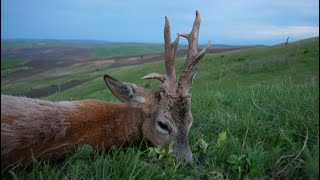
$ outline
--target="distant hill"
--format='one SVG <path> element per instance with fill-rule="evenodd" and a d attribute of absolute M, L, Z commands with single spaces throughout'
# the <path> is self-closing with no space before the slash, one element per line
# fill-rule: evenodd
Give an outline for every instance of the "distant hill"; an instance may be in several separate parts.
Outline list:
<path fill-rule="evenodd" d="M 130 42 L 126 43 L 118 42 L 113 42 L 94 40 L 56 40 L 44 39 L 40 40 L 32 39 L 5 39 L 1 41 L 1 60 L 17 60 L 15 59 L 23 60 L 74 60 L 83 59 L 102 58 L 106 58 L 124 56 L 133 56 L 149 54 L 162 53 L 164 52 L 164 44 L 138 43 Z M 231 49 L 238 48 L 255 47 L 253 46 L 238 46 L 219 44 L 212 44 L 210 52 L 214 52 L 221 51 L 221 49 Z M 179 45 L 179 49 L 178 56 L 182 56 L 186 51 L 187 45 Z M 202 48 L 207 45 L 199 45 L 199 48 Z"/>
<path fill-rule="evenodd" d="M 36 59 L 43 56 L 50 56 L 56 58 L 62 57 L 60 55 L 67 55 L 62 59 L 66 59 L 66 56 L 80 56 L 76 54 L 85 54 L 85 59 L 92 58 L 103 58 L 115 56 L 139 55 L 155 53 L 159 53 L 164 51 L 163 45 L 158 44 L 138 43 L 116 43 L 104 41 L 78 40 L 40 40 L 18 39 L 7 39 L 5 40 L 1 40 L 1 59 L 9 60 L 11 58 L 23 58 Z"/>
<path fill-rule="evenodd" d="M 160 44 L 152 43 L 144 43 L 124 42 L 112 42 L 100 40 L 65 40 L 45 39 L 2 39 L 1 42 L 1 48 L 33 48 L 54 47 L 76 47 L 91 48 L 102 47 L 106 45 L 133 45 L 144 46 L 149 45 L 156 46 L 160 46 Z"/>
<path fill-rule="evenodd" d="M 1 47 L 2 49 L 11 48 L 34 48 L 55 47 L 69 47 L 90 48 L 95 48 L 109 46 L 120 45 L 129 46 L 127 45 L 138 46 L 147 46 L 162 47 L 164 43 L 150 43 L 128 42 L 113 42 L 101 40 L 65 40 L 43 39 L 2 39 L 1 42 Z M 212 49 L 213 48 L 227 48 L 240 47 L 265 46 L 263 45 L 239 45 L 217 44 L 211 44 Z M 187 48 L 187 45 L 183 44 L 178 45 L 182 48 Z M 201 44 L 200 43 L 199 48 L 206 46 L 206 44 Z"/>

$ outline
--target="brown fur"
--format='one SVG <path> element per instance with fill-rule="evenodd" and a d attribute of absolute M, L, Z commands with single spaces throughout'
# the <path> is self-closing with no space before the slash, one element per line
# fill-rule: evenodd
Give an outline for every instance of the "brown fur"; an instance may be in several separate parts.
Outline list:
<path fill-rule="evenodd" d="M 70 151 L 77 145 L 82 144 L 89 144 L 95 147 L 103 146 L 108 149 L 113 145 L 120 146 L 142 139 L 141 127 L 144 116 L 141 110 L 130 106 L 124 103 L 116 104 L 107 103 L 95 100 L 88 100 L 69 102 L 60 102 L 56 103 L 22 97 L 17 97 L 1 95 L 1 165 L 2 169 L 14 164 L 21 162 L 31 157 L 32 153 L 37 156 L 56 159 Z"/>

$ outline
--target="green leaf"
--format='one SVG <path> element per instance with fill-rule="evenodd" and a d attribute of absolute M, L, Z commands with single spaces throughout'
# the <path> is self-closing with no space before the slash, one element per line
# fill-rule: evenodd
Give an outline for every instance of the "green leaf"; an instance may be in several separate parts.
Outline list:
<path fill-rule="evenodd" d="M 152 156 L 156 156 L 157 154 L 154 149 L 155 148 L 150 147 L 149 149 L 148 147 L 148 156 L 151 157 Z"/>
<path fill-rule="evenodd" d="M 173 165 L 174 164 L 176 160 L 173 156 L 169 156 L 167 159 L 168 162 Z"/>
<path fill-rule="evenodd" d="M 203 139 L 201 137 L 198 141 L 199 148 L 202 153 L 205 153 L 208 147 L 208 143 Z"/>
<path fill-rule="evenodd" d="M 161 150 L 160 147 L 156 147 L 158 148 L 154 148 L 154 149 L 157 154 L 161 154 Z"/>
<path fill-rule="evenodd" d="M 160 160 L 165 156 L 162 154 L 160 154 L 159 159 Z"/>
<path fill-rule="evenodd" d="M 227 142 L 227 133 L 226 132 L 222 132 L 220 133 L 219 133 L 217 141 L 217 144 L 219 148 L 224 147 Z"/>
<path fill-rule="evenodd" d="M 227 162 L 231 163 L 232 164 L 237 164 L 238 163 L 238 159 L 239 157 L 237 155 L 233 154 L 229 156 L 227 160 Z"/>

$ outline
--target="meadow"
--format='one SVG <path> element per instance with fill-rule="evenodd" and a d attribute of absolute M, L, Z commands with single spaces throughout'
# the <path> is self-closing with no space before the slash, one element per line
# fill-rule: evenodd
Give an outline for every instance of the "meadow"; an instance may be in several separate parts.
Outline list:
<path fill-rule="evenodd" d="M 3 49 L 12 48 L 24 49 L 29 48 L 37 49 L 38 48 L 61 48 L 65 47 L 70 48 L 76 48 L 81 50 L 81 48 L 87 48 L 91 50 L 91 56 L 94 58 L 102 58 L 114 56 L 120 56 L 139 55 L 162 52 L 164 51 L 163 44 L 141 43 L 121 42 L 117 43 L 105 41 L 85 40 L 57 40 L 45 39 L 41 40 L 19 39 L 9 39 L 7 40 L 1 40 L 1 46 Z"/>
<path fill-rule="evenodd" d="M 189 139 L 195 163 L 190 167 L 180 160 L 175 161 L 160 148 L 149 148 L 145 142 L 125 149 L 114 148 L 110 150 L 103 150 L 95 151 L 88 145 L 80 146 L 64 160 L 60 162 L 34 160 L 28 168 L 18 166 L 7 172 L 2 172 L 2 178 L 7 179 L 248 179 L 319 179 L 319 37 L 291 43 L 286 46 L 282 44 L 266 47 L 258 47 L 231 51 L 211 54 L 207 54 L 198 65 L 198 71 L 191 90 L 192 94 L 192 111 L 194 120 Z M 160 83 L 141 79 L 143 76 L 152 72 L 164 73 L 164 61 L 117 68 L 96 68 L 100 65 L 87 64 L 85 68 L 75 70 L 81 71 L 79 79 L 88 78 L 87 82 L 75 87 L 43 98 L 52 101 L 90 99 L 96 99 L 113 102 L 119 102 L 106 87 L 102 78 L 104 74 L 108 74 L 120 80 L 134 83 L 145 88 L 156 88 Z M 35 77 L 28 77 L 19 81 L 20 85 L 12 84 L 1 88 L 1 93 L 6 93 L 22 91 L 24 86 L 42 86 L 46 81 L 35 81 Z M 63 73 L 70 73 L 72 67 L 64 67 L 51 70 L 43 73 L 50 77 L 50 74 L 61 75 L 59 81 L 66 81 Z M 179 73 L 185 60 L 180 57 L 177 61 L 176 69 Z"/>

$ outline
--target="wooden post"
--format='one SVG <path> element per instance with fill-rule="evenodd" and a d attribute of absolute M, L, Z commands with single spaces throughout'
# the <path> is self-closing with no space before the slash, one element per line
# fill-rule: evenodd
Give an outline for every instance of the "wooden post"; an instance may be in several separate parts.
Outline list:
<path fill-rule="evenodd" d="M 287 46 L 289 38 L 289 37 L 288 35 L 286 42 L 285 46 L 286 45 Z"/>

